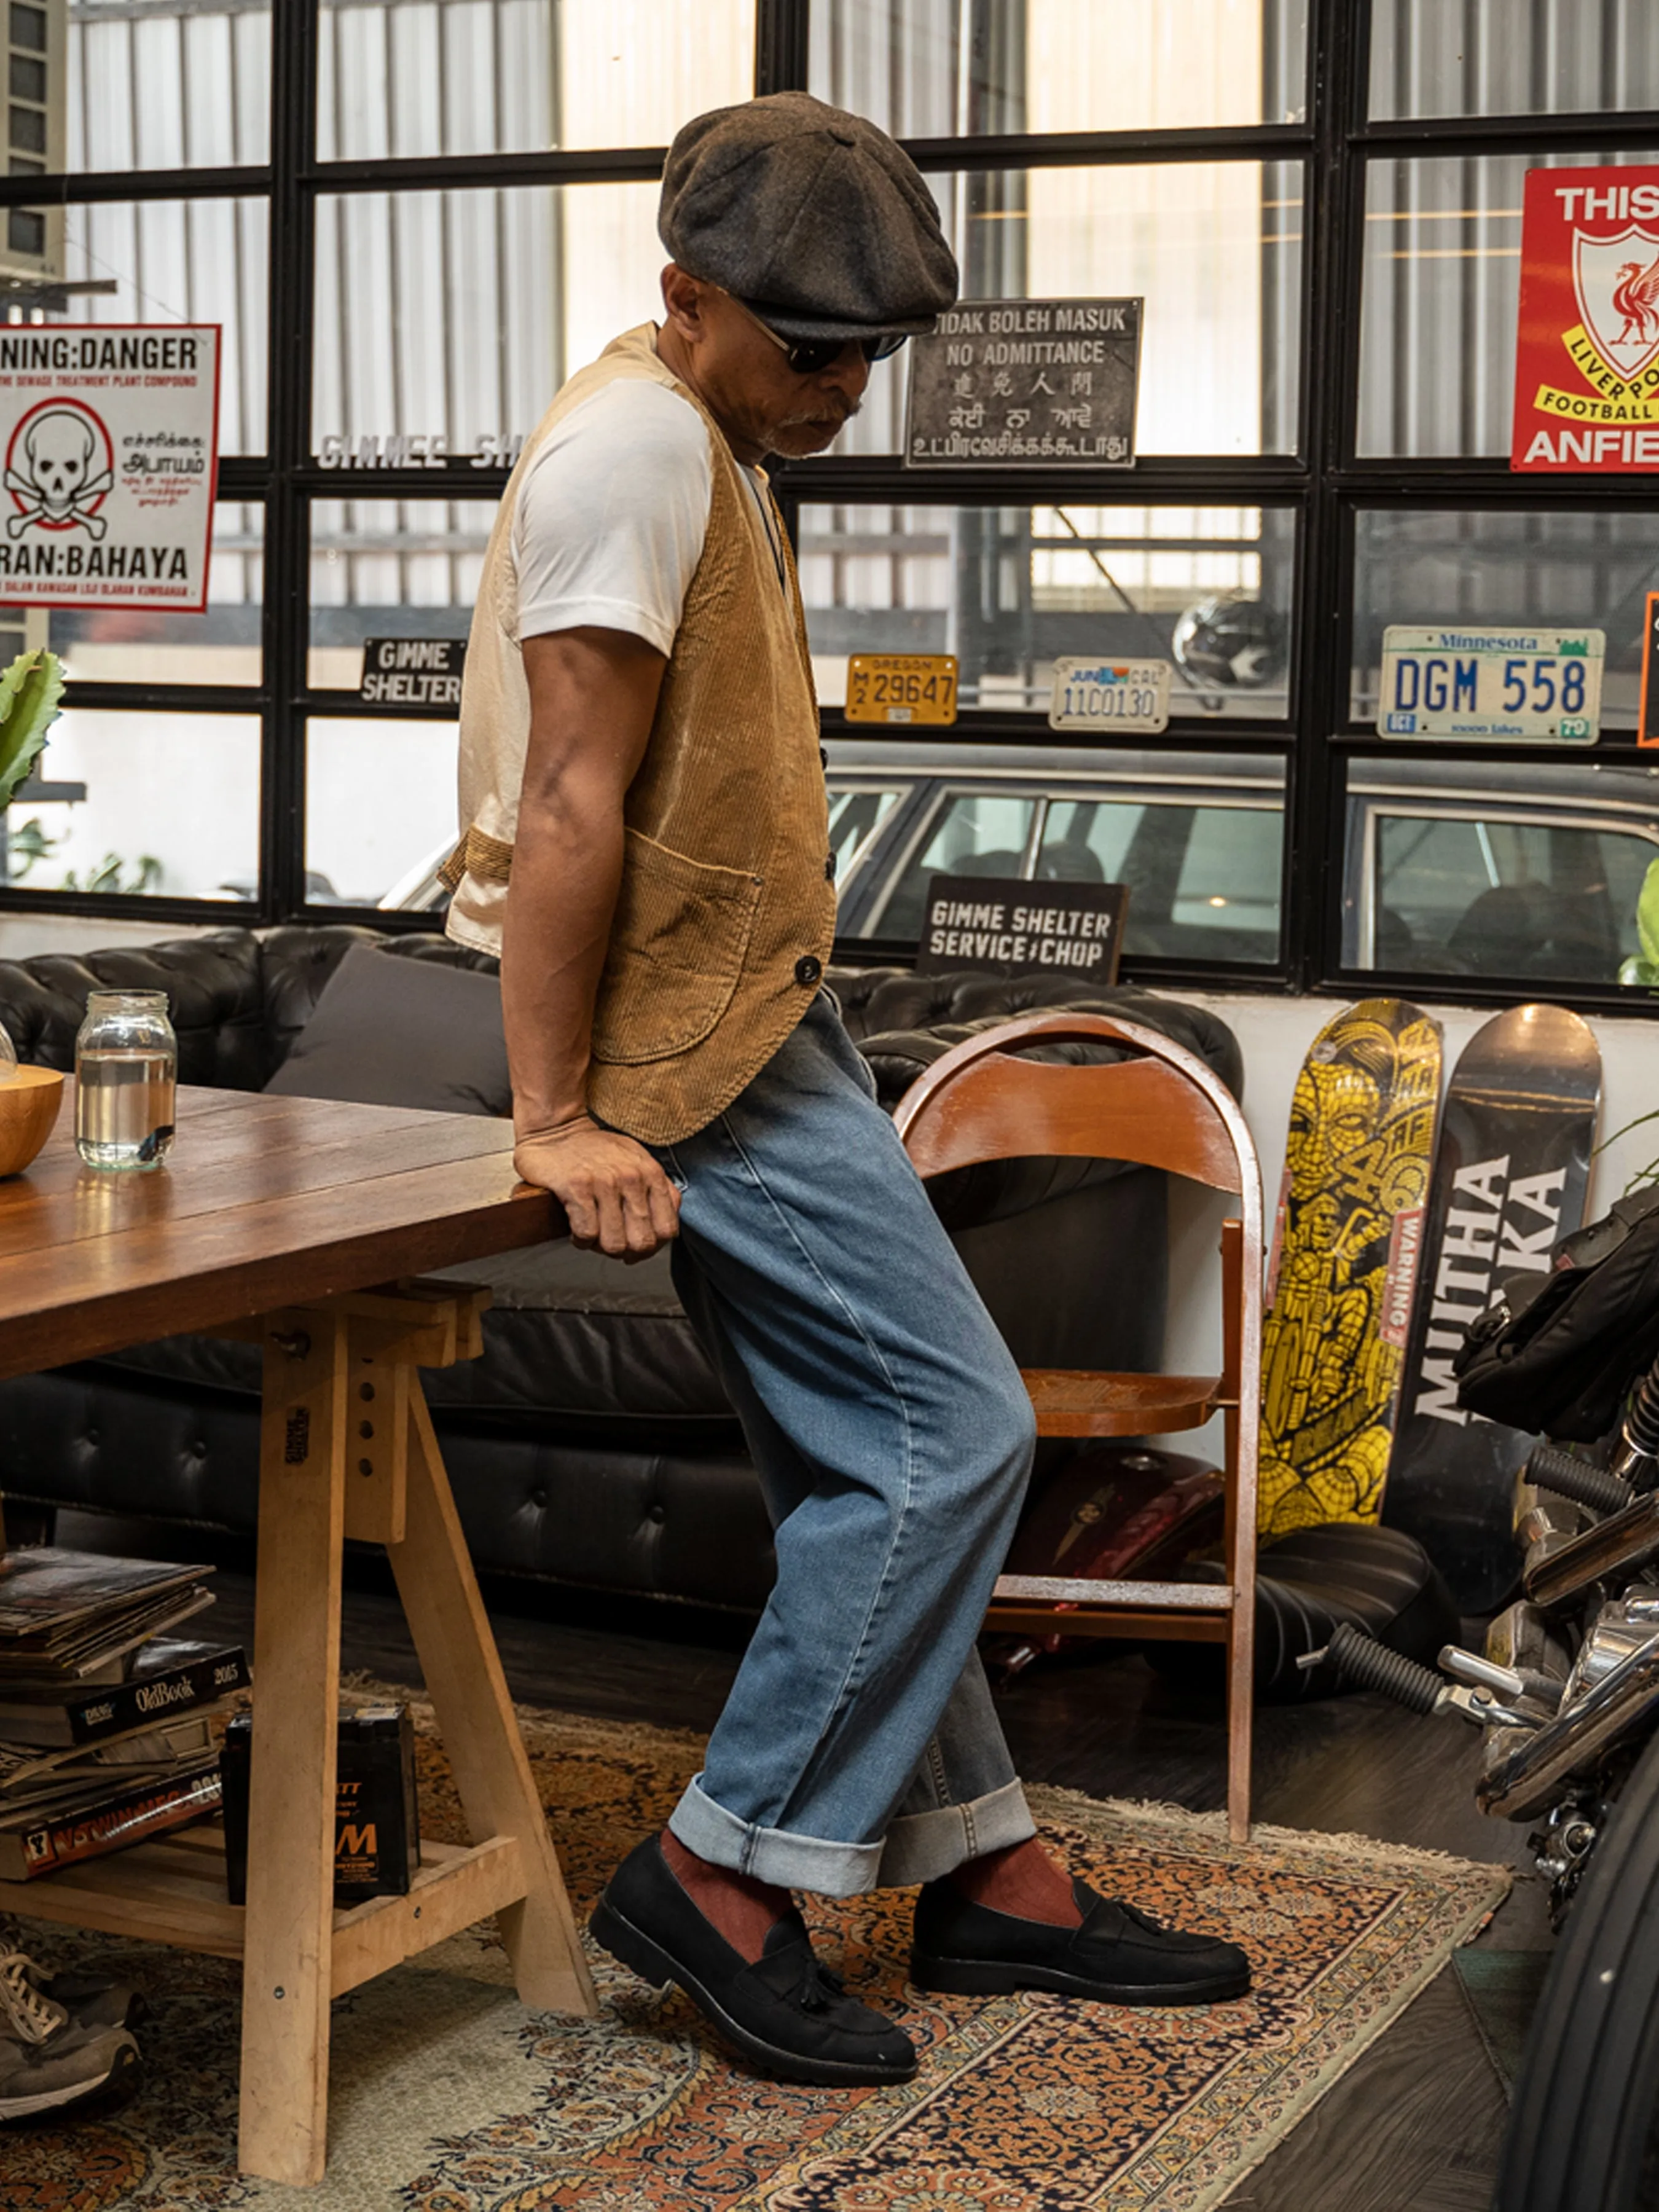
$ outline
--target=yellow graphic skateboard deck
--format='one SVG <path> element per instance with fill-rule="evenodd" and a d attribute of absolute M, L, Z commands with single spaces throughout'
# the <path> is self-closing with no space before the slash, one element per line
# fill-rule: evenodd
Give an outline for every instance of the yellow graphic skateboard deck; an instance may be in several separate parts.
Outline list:
<path fill-rule="evenodd" d="M 1439 1026 L 1407 1001 L 1381 998 L 1359 1003 L 1328 1023 L 1310 1048 L 1296 1084 L 1267 1291 L 1261 1439 L 1260 1532 L 1264 1543 L 1311 1524 L 1379 1518 L 1421 1244 L 1442 1068 Z"/>

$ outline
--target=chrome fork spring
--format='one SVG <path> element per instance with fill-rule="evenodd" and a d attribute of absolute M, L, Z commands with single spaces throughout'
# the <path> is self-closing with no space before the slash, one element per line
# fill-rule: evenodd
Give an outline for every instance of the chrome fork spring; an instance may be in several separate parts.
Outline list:
<path fill-rule="evenodd" d="M 1614 1460 L 1613 1471 L 1640 1490 L 1651 1490 L 1659 1478 L 1659 1361 L 1656 1361 L 1644 1379 L 1622 1425 L 1621 1448 Z"/>

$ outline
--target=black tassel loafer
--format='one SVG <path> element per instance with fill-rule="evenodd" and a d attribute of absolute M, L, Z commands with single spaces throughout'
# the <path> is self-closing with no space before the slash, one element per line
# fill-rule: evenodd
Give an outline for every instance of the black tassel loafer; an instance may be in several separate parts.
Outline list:
<path fill-rule="evenodd" d="M 1075 1878 L 1073 1894 L 1084 1917 L 1080 1927 L 1063 1928 L 1007 1915 L 974 1903 L 944 1878 L 922 1888 L 915 1910 L 911 1980 L 923 1991 L 992 1996 L 1032 1989 L 1125 2005 L 1185 2005 L 1218 2002 L 1243 1996 L 1251 1985 L 1247 1954 L 1231 1943 L 1166 1929 L 1130 1905 L 1102 1897 Z"/>
<path fill-rule="evenodd" d="M 676 1984 L 732 2045 L 774 2074 L 792 2081 L 829 2087 L 882 2084 L 908 2080 L 917 2069 L 915 2047 L 902 2030 L 883 2015 L 846 1995 L 839 1978 L 818 1964 L 801 1914 L 793 1908 L 769 1933 L 761 1960 L 748 1963 L 706 1918 L 670 1870 L 655 1834 L 636 1846 L 616 1873 L 594 1910 L 590 1924 L 594 1938 L 604 1948 L 654 1987 Z"/>

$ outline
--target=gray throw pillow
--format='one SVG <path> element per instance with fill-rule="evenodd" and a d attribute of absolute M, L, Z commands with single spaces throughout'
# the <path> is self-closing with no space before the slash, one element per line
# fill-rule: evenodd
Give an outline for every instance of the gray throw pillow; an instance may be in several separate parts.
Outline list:
<path fill-rule="evenodd" d="M 513 1109 L 498 979 L 481 971 L 390 954 L 360 945 L 346 952 L 266 1091 L 274 1094 L 504 1116 Z"/>

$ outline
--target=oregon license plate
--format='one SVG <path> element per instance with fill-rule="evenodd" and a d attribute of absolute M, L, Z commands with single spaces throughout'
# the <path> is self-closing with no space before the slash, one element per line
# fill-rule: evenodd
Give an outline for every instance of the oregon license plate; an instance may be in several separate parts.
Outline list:
<path fill-rule="evenodd" d="M 957 658 L 953 655 L 890 654 L 853 654 L 848 659 L 845 713 L 848 721 L 869 723 L 949 725 L 957 720 Z"/>
<path fill-rule="evenodd" d="M 1594 743 L 1598 732 L 1606 634 L 1598 629 L 1534 631 L 1393 626 L 1384 631 L 1377 713 L 1378 734 L 1398 738 L 1452 738 Z"/>
<path fill-rule="evenodd" d="M 1067 657 L 1055 660 L 1048 718 L 1051 727 L 1064 730 L 1108 730 L 1152 733 L 1163 731 L 1169 721 L 1171 668 L 1168 659 L 1133 661 Z"/>

